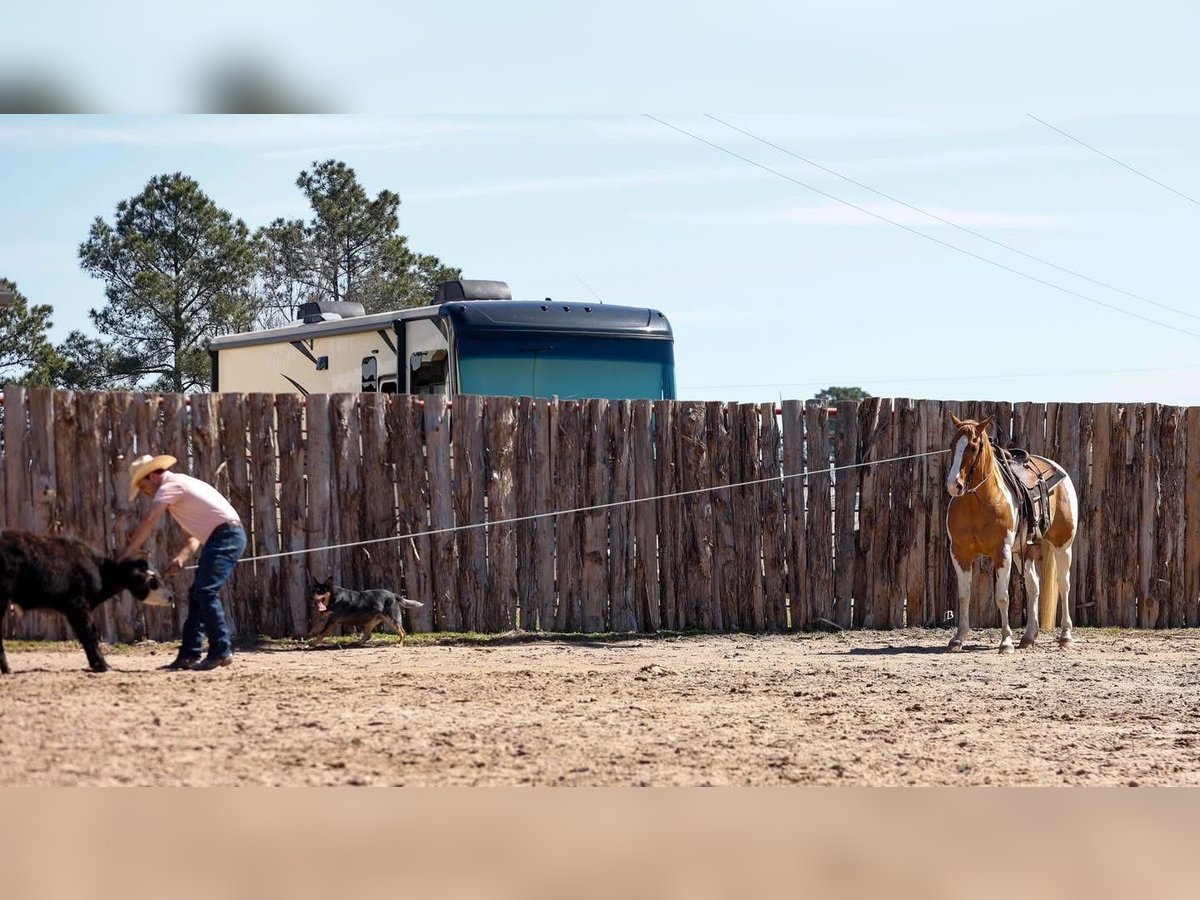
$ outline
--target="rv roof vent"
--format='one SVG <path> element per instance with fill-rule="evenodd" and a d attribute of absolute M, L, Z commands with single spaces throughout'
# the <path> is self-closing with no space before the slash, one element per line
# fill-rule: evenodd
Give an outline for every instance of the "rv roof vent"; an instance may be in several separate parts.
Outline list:
<path fill-rule="evenodd" d="M 313 324 L 321 322 L 364 316 L 365 310 L 361 303 L 346 301 L 318 301 L 301 304 L 296 308 L 296 318 L 306 324 Z"/>
<path fill-rule="evenodd" d="M 512 300 L 511 292 L 506 282 L 487 280 L 455 280 L 441 283 L 437 286 L 435 296 L 435 305 L 458 301 L 497 300 Z"/>

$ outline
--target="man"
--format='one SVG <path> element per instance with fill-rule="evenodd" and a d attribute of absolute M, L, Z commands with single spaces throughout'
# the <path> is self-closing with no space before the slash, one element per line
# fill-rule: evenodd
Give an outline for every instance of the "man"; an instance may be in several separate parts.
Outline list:
<path fill-rule="evenodd" d="M 130 503 L 140 494 L 152 500 L 150 510 L 132 535 L 122 555 L 123 559 L 133 556 L 155 530 L 164 513 L 169 513 L 187 536 L 187 541 L 165 570 L 166 574 L 178 574 L 195 552 L 200 551 L 195 578 L 189 593 L 189 607 L 182 631 L 182 642 L 177 658 L 164 668 L 174 670 L 209 670 L 230 665 L 233 657 L 231 641 L 219 594 L 246 547 L 246 536 L 238 513 L 216 489 L 203 481 L 170 470 L 178 461 L 171 455 L 150 456 L 146 454 L 131 463 Z M 208 638 L 208 655 L 201 661 L 202 641 L 206 633 Z"/>

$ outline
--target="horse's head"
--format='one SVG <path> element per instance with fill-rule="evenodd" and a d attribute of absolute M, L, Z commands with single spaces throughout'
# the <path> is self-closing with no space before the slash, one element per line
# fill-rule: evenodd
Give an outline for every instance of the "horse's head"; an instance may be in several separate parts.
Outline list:
<path fill-rule="evenodd" d="M 990 416 L 979 422 L 972 420 L 961 420 L 951 414 L 955 430 L 950 446 L 952 457 L 946 476 L 946 488 L 951 496 L 961 496 L 970 488 L 976 486 L 987 473 L 981 466 L 982 459 L 988 452 L 988 430 L 994 422 L 994 417 Z"/>

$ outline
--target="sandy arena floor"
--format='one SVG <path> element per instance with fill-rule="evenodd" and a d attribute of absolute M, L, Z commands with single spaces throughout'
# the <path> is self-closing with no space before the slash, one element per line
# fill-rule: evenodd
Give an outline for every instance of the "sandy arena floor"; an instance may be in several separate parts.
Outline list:
<path fill-rule="evenodd" d="M 1061 653 L 1052 640 L 1008 658 L 995 653 L 998 632 L 976 632 L 961 655 L 942 654 L 947 630 L 765 637 L 641 638 L 611 642 L 435 643 L 309 650 L 281 647 L 238 653 L 234 667 L 207 673 L 157 671 L 174 655 L 174 646 L 141 647 L 109 654 L 112 673 L 92 675 L 79 648 L 9 649 L 14 675 L 0 678 L 0 785 L 737 785 L 1200 784 L 1200 632 L 1115 632 L 1080 629 L 1075 649 Z"/>

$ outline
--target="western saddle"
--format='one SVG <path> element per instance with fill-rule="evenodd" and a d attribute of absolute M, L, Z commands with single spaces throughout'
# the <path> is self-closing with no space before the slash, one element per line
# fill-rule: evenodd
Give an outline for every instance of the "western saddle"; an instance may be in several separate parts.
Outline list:
<path fill-rule="evenodd" d="M 1049 529 L 1051 519 L 1050 494 L 1054 487 L 1066 477 L 1064 473 L 1043 459 L 1032 455 L 1026 450 L 1017 448 L 1006 448 L 993 444 L 993 450 L 997 458 L 1001 475 L 1016 499 L 1018 533 L 1022 523 L 1027 524 L 1026 540 L 1029 545 L 1038 543 Z"/>

